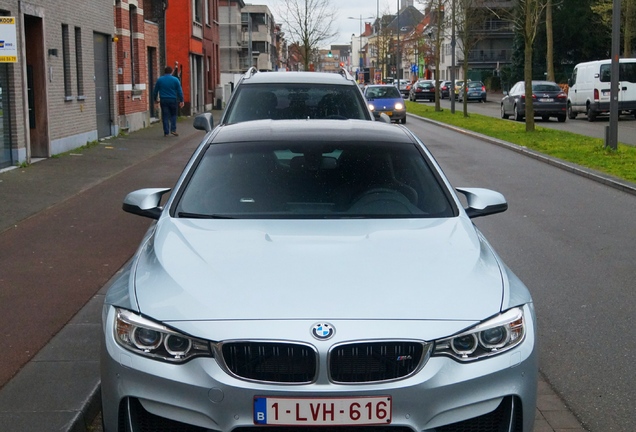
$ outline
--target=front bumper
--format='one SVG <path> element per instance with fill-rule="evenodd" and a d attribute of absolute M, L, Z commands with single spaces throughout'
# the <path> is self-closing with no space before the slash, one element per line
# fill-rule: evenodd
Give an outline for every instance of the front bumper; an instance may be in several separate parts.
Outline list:
<path fill-rule="evenodd" d="M 178 365 L 152 360 L 132 353 L 120 347 L 113 338 L 112 327 L 114 308 L 109 307 L 101 359 L 103 418 L 106 432 L 118 431 L 122 421 L 129 423 L 134 427 L 139 418 L 151 418 L 153 422 L 179 423 L 197 430 L 233 431 L 239 428 L 254 428 L 254 396 L 281 397 L 328 397 L 391 396 L 393 405 L 391 428 L 415 431 L 444 431 L 446 426 L 478 418 L 492 417 L 494 413 L 505 411 L 513 402 L 517 410 L 518 432 L 532 432 L 536 404 L 537 358 L 534 340 L 535 327 L 529 306 L 526 306 L 527 328 L 526 339 L 512 350 L 490 358 L 464 364 L 447 357 L 431 357 L 422 369 L 407 378 L 389 382 L 357 384 L 334 384 L 323 378 L 309 384 L 278 384 L 241 380 L 227 373 L 214 358 L 196 358 L 186 363 Z M 326 362 L 322 352 L 318 348 L 321 374 L 325 376 Z"/>

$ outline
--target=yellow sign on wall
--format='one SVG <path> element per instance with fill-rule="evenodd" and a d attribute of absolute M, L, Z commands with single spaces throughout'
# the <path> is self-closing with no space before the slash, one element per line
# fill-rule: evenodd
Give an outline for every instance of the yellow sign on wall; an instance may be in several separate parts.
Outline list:
<path fill-rule="evenodd" d="M 18 49 L 16 32 L 15 17 L 0 17 L 0 63 L 13 63 L 17 62 L 17 49 Z"/>

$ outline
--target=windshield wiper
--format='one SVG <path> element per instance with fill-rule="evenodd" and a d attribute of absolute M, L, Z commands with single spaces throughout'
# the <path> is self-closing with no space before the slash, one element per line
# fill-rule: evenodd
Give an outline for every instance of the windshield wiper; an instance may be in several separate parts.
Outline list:
<path fill-rule="evenodd" d="M 211 214 L 203 214 L 184 212 L 178 212 L 178 217 L 182 218 L 205 219 L 234 219 L 234 217 L 228 216 L 219 215 Z"/>

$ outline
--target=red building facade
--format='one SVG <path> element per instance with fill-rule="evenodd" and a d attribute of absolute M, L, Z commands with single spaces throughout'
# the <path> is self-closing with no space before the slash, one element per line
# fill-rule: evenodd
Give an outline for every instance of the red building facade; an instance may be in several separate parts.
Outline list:
<path fill-rule="evenodd" d="M 159 28 L 157 24 L 147 19 L 145 12 L 150 10 L 152 0 L 117 0 L 114 5 L 115 33 L 114 39 L 115 45 L 116 73 L 117 123 L 120 129 L 128 131 L 133 131 L 149 126 L 151 117 L 155 115 L 151 97 L 152 84 L 158 76 L 160 68 L 158 64 L 159 52 Z"/>
<path fill-rule="evenodd" d="M 177 68 L 177 73 L 181 81 L 184 93 L 185 105 L 181 111 L 181 115 L 193 115 L 213 108 L 216 103 L 216 91 L 220 84 L 219 49 L 219 0 L 183 0 L 179 2 L 170 2 L 165 12 L 166 52 L 166 60 L 169 65 Z"/>

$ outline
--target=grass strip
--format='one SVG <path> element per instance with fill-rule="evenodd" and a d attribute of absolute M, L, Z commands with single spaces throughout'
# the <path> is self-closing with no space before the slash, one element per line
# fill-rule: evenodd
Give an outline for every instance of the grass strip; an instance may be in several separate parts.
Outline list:
<path fill-rule="evenodd" d="M 556 158 L 598 171 L 627 181 L 636 183 L 636 147 L 625 145 L 619 143 L 616 151 L 605 147 L 604 140 L 573 133 L 536 126 L 535 132 L 526 132 L 524 123 L 490 117 L 478 114 L 470 113 L 468 117 L 464 117 L 460 104 L 454 115 L 447 109 L 436 112 L 432 106 L 406 101 L 407 112 L 423 117 L 519 145 Z"/>

